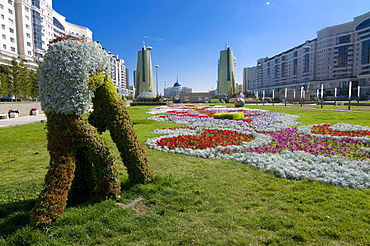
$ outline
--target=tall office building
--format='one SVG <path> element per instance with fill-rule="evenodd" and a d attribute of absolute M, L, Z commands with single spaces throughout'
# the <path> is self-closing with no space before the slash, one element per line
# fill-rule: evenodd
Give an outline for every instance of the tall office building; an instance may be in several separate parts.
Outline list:
<path fill-rule="evenodd" d="M 80 26 L 67 22 L 65 17 L 56 12 L 52 7 L 52 0 L 0 0 L 0 64 L 9 65 L 11 60 L 15 58 L 19 62 L 21 62 L 30 67 L 37 67 L 37 62 L 41 61 L 46 50 L 49 40 L 53 39 L 64 34 L 74 37 L 82 37 L 88 40 L 92 40 L 92 32 L 86 27 Z"/>
<path fill-rule="evenodd" d="M 154 83 L 152 64 L 150 51 L 153 48 L 149 46 L 145 46 L 145 43 L 143 43 L 142 49 L 138 51 L 137 61 L 137 65 L 135 73 L 135 97 L 141 96 L 148 97 L 155 97 L 156 93 Z"/>
<path fill-rule="evenodd" d="M 306 90 L 316 92 L 323 84 L 326 95 L 333 95 L 336 87 L 339 95 L 348 95 L 348 87 L 349 81 L 353 82 L 352 86 L 353 90 L 352 95 L 358 95 L 357 87 L 360 86 L 360 95 L 370 95 L 370 11 L 360 16 L 355 17 L 353 21 L 346 23 L 328 27 L 318 31 L 315 39 L 305 41 L 304 43 L 283 52 L 272 57 L 261 58 L 257 60 L 257 65 L 251 68 L 245 69 L 243 76 L 245 78 L 247 90 L 258 91 L 271 94 L 273 90 L 283 92 L 286 88 L 290 91 L 298 91 L 302 85 Z"/>
<path fill-rule="evenodd" d="M 218 62 L 218 73 L 217 90 L 217 94 L 220 95 L 231 95 L 236 93 L 236 59 L 233 55 L 233 51 L 229 48 L 228 44 L 226 44 L 226 48 L 220 52 L 220 58 Z"/>

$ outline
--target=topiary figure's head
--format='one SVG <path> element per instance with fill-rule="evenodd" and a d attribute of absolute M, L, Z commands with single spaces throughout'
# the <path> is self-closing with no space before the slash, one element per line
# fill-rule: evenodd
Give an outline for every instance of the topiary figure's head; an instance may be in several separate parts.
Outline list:
<path fill-rule="evenodd" d="M 88 81 L 91 76 L 101 72 L 105 73 L 106 75 L 110 74 L 110 63 L 107 53 L 94 42 L 81 42 L 77 40 L 66 39 L 50 45 L 44 57 L 44 62 L 40 65 L 39 80 L 39 85 L 42 108 L 46 114 L 51 113 L 74 114 L 80 116 L 88 111 L 91 105 L 91 97 L 92 93 L 89 89 Z"/>

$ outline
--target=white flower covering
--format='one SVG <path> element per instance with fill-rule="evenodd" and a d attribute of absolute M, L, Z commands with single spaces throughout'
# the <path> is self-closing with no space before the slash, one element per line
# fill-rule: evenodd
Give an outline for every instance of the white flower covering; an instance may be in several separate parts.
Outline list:
<path fill-rule="evenodd" d="M 202 134 L 202 128 L 197 128 L 193 130 L 185 128 L 178 128 L 176 129 L 157 129 L 151 133 L 168 134 L 167 135 L 149 139 L 146 142 L 147 146 L 150 148 L 165 152 L 182 154 L 199 157 L 206 158 L 216 158 L 219 154 L 218 150 L 223 150 L 227 147 L 232 152 L 240 151 L 246 148 L 251 148 L 264 145 L 271 144 L 272 140 L 271 136 L 254 132 L 239 130 L 228 129 L 228 130 L 237 132 L 237 133 L 250 135 L 254 137 L 253 141 L 248 142 L 244 142 L 240 145 L 236 145 L 220 146 L 213 148 L 199 149 L 195 150 L 182 148 L 171 149 L 166 146 L 163 148 L 155 144 L 163 138 L 169 138 L 182 135 L 198 135 Z M 206 128 L 209 129 L 220 129 L 225 130 L 224 128 Z"/>
<path fill-rule="evenodd" d="M 100 72 L 104 72 L 110 75 L 110 65 L 108 56 L 95 42 L 82 42 L 75 40 L 64 40 L 51 45 L 45 55 L 44 60 L 40 67 L 39 82 L 40 97 L 43 111 L 46 113 L 57 113 L 81 115 L 87 112 L 91 105 L 91 92 L 88 87 L 88 80 L 90 76 Z"/>
<path fill-rule="evenodd" d="M 349 137 L 347 136 L 337 136 L 327 135 L 315 134 L 311 132 L 311 131 L 314 126 L 325 125 L 323 124 L 317 124 L 315 125 L 311 125 L 301 126 L 297 127 L 298 131 L 299 132 L 313 136 L 318 137 L 325 137 L 333 139 L 344 139 Z M 369 128 L 365 126 L 347 124 L 341 123 L 336 123 L 338 124 L 334 124 L 330 127 L 329 128 L 333 130 L 344 131 L 353 131 L 366 130 Z M 360 140 L 364 142 L 362 143 L 369 144 L 370 142 L 370 138 L 368 137 L 350 137 L 356 140 Z M 343 129 L 339 127 L 343 126 Z"/>
<path fill-rule="evenodd" d="M 362 131 L 360 130 L 366 131 L 366 130 L 370 131 L 370 127 L 358 125 L 355 125 L 343 123 L 336 123 L 329 127 L 329 129 L 341 131 Z"/>
<path fill-rule="evenodd" d="M 236 124 L 222 124 L 222 127 L 215 122 L 198 121 L 190 122 L 186 120 L 182 121 L 180 119 L 175 123 L 184 123 L 197 128 L 193 129 L 182 128 L 174 129 L 158 129 L 152 132 L 167 135 L 155 138 L 148 139 L 146 143 L 150 148 L 165 152 L 182 154 L 190 156 L 205 158 L 211 158 L 220 160 L 224 159 L 233 160 L 257 167 L 272 172 L 279 177 L 293 179 L 307 179 L 338 186 L 358 188 L 361 189 L 370 188 L 370 161 L 360 160 L 350 160 L 347 158 L 339 156 L 334 156 L 328 157 L 320 155 L 315 155 L 302 151 L 284 151 L 280 154 L 268 153 L 259 154 L 254 152 L 232 153 L 249 148 L 271 144 L 272 139 L 270 136 L 255 132 L 261 129 L 268 131 L 275 131 L 287 128 L 297 124 L 295 116 L 283 114 L 279 117 L 273 119 L 275 124 L 269 125 L 263 122 L 263 118 L 256 125 L 260 125 L 260 129 L 256 129 L 256 127 L 239 127 L 239 130 L 233 129 L 239 133 L 252 134 L 255 138 L 253 141 L 231 146 L 192 150 L 181 148 L 171 149 L 166 146 L 163 148 L 155 144 L 159 139 L 183 135 L 195 135 L 203 133 L 201 127 L 210 127 L 218 129 L 225 129 L 225 127 L 236 128 Z M 334 130 L 345 131 L 350 131 L 369 130 L 370 128 L 362 126 L 338 123 L 329 127 Z M 299 132 L 312 135 L 312 136 L 336 139 L 349 138 L 346 136 L 337 136 L 313 134 L 311 130 L 314 125 L 297 127 Z M 153 109 L 153 113 L 164 113 L 168 111 L 167 107 Z M 370 138 L 366 137 L 354 137 L 355 140 L 361 140 L 365 143 L 370 143 Z M 154 116 L 149 119 L 160 121 L 167 121 L 167 119 Z M 363 147 L 360 151 L 370 152 L 370 148 Z M 228 148 L 228 155 L 224 152 Z M 254 121 L 259 120 L 254 117 Z M 222 153 L 217 150 L 223 150 Z"/>
<path fill-rule="evenodd" d="M 284 151 L 280 154 L 267 153 L 259 154 L 254 152 L 238 153 L 232 155 L 218 153 L 218 149 L 230 148 L 231 153 L 237 151 L 248 148 L 270 144 L 272 140 L 270 136 L 254 132 L 249 133 L 256 138 L 250 142 L 243 142 L 241 146 L 233 145 L 225 147 L 219 146 L 215 148 L 197 149 L 196 150 L 181 148 L 171 149 L 166 146 L 162 147 L 156 145 L 156 142 L 163 138 L 165 138 L 182 135 L 192 135 L 201 134 L 201 129 L 189 130 L 191 129 L 162 129 L 153 131 L 153 133 L 171 134 L 155 138 L 149 139 L 146 142 L 149 148 L 169 153 L 173 153 L 182 154 L 195 157 L 216 159 L 220 160 L 225 159 L 241 162 L 272 172 L 279 177 L 293 179 L 307 179 L 339 186 L 350 187 L 362 189 L 366 188 L 370 188 L 370 161 L 348 160 L 350 159 L 337 156 L 327 157 L 319 155 L 314 155 L 301 151 Z M 244 131 L 238 131 L 240 134 Z"/>

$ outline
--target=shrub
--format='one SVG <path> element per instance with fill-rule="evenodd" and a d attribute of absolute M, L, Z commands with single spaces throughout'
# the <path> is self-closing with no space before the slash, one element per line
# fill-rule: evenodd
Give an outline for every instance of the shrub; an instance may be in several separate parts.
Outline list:
<path fill-rule="evenodd" d="M 131 101 L 130 106 L 153 106 L 162 105 L 166 105 L 166 102 L 132 102 Z"/>
<path fill-rule="evenodd" d="M 244 113 L 242 112 L 233 112 L 231 113 L 216 113 L 212 116 L 216 119 L 226 119 L 239 120 L 244 118 Z"/>

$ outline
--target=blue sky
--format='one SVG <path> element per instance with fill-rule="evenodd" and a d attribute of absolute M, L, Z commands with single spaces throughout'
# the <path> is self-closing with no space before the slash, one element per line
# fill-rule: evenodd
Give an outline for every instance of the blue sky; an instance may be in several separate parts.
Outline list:
<path fill-rule="evenodd" d="M 208 0 L 112 0 L 108 1 L 96 0 L 53 0 L 53 8 L 65 17 L 68 22 L 88 27 L 93 31 L 93 39 L 101 42 L 106 49 L 124 59 L 126 66 L 130 72 L 130 86 L 133 82 L 132 73 L 136 66 L 137 51 L 141 49 L 143 40 L 149 46 L 153 46 L 152 55 L 153 66 L 159 65 L 158 71 L 159 91 L 163 93 L 164 79 L 167 87 L 173 85 L 178 73 L 180 85 L 193 88 L 193 91 L 207 91 L 217 87 L 217 63 L 220 51 L 224 49 L 227 41 L 237 60 L 237 83 L 242 83 L 242 68 L 255 65 L 258 58 L 273 56 L 303 43 L 307 40 L 316 39 L 316 32 L 326 27 L 352 21 L 354 17 L 370 12 L 370 0 Z"/>

